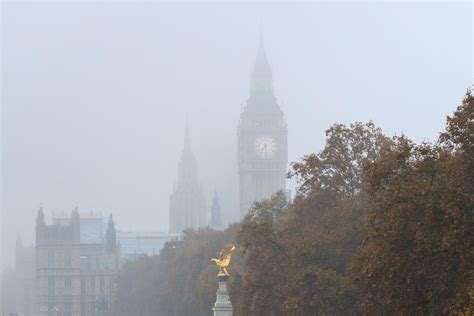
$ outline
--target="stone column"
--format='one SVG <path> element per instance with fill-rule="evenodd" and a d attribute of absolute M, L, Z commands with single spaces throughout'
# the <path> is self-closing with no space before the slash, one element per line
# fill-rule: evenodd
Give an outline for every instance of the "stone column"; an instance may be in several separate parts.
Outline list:
<path fill-rule="evenodd" d="M 233 316 L 233 308 L 230 300 L 228 291 L 227 286 L 228 276 L 218 276 L 218 281 L 219 285 L 218 289 L 216 293 L 217 298 L 213 308 L 214 316 Z"/>

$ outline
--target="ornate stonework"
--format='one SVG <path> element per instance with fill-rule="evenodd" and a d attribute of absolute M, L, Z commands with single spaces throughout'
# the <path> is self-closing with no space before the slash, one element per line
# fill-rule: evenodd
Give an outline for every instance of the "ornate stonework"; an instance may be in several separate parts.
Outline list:
<path fill-rule="evenodd" d="M 268 63 L 262 39 L 261 38 L 256 61 L 251 76 L 250 94 L 245 107 L 242 113 L 238 128 L 238 158 L 240 182 L 240 208 L 241 216 L 244 216 L 253 203 L 269 197 L 280 190 L 285 190 L 286 186 L 287 158 L 287 127 L 283 113 L 274 95 L 272 72 Z"/>

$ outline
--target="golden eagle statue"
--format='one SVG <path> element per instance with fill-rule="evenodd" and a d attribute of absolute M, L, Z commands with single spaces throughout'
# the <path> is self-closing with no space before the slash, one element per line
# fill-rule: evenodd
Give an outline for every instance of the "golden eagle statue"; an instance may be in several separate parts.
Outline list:
<path fill-rule="evenodd" d="M 232 252 L 235 250 L 235 246 L 232 244 L 227 244 L 221 251 L 219 255 L 219 259 L 215 259 L 215 258 L 211 259 L 211 262 L 215 263 L 219 268 L 218 278 L 220 276 L 229 276 L 228 272 L 226 268 L 229 266 Z"/>

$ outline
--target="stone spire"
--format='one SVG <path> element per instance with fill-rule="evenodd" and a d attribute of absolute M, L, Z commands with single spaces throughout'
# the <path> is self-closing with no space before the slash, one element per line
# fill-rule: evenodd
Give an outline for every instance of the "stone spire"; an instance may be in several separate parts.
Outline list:
<path fill-rule="evenodd" d="M 16 248 L 17 250 L 22 248 L 23 246 L 22 239 L 20 235 L 18 233 L 16 241 Z"/>
<path fill-rule="evenodd" d="M 106 251 L 109 252 L 115 252 L 117 247 L 116 236 L 116 231 L 115 229 L 113 216 L 114 215 L 110 214 L 106 235 Z"/>
<path fill-rule="evenodd" d="M 73 238 L 76 242 L 80 242 L 80 217 L 78 207 L 75 207 L 72 212 L 71 215 L 71 221 L 70 221 L 73 232 Z"/>
<path fill-rule="evenodd" d="M 217 192 L 214 192 L 213 203 L 212 201 L 211 212 L 211 223 L 210 223 L 212 228 L 220 228 L 222 224 L 221 219 L 221 209 Z"/>
<path fill-rule="evenodd" d="M 192 155 L 191 146 L 191 141 L 189 124 L 189 120 L 187 118 L 186 123 L 185 132 L 184 147 L 183 152 L 185 152 L 186 154 L 190 153 L 188 154 Z"/>
<path fill-rule="evenodd" d="M 35 236 L 36 234 L 35 241 L 36 239 L 36 244 L 38 244 L 42 242 L 45 236 L 46 225 L 45 224 L 45 219 L 43 210 L 42 205 L 38 211 L 36 221 Z"/>
<path fill-rule="evenodd" d="M 197 171 L 197 162 L 192 152 L 192 147 L 190 133 L 189 123 L 186 123 L 184 142 L 184 147 L 178 165 L 178 179 L 176 187 L 173 187 L 173 192 L 170 197 L 169 221 L 170 233 L 179 233 L 188 228 L 192 228 L 196 229 L 208 226 L 208 210 L 202 190 L 198 182 Z"/>
<path fill-rule="evenodd" d="M 182 187 L 187 187 L 192 185 L 197 184 L 197 163 L 195 158 L 192 152 L 189 122 L 186 122 L 185 135 L 184 142 L 184 146 L 179 163 L 178 178 L 178 189 Z"/>
<path fill-rule="evenodd" d="M 45 222 L 43 209 L 42 207 L 42 205 L 38 211 L 36 221 L 36 225 L 37 227 L 41 226 L 45 226 Z"/>
<path fill-rule="evenodd" d="M 260 35 L 258 51 L 253 70 L 251 74 L 251 80 L 250 93 L 258 93 L 267 92 L 273 93 L 273 85 L 272 72 L 266 56 L 262 31 L 260 31 Z"/>

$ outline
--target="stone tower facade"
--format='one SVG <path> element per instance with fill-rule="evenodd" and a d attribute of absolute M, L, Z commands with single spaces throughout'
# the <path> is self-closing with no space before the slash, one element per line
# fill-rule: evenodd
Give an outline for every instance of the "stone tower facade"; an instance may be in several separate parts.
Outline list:
<path fill-rule="evenodd" d="M 189 124 L 186 124 L 184 147 L 179 163 L 178 174 L 178 180 L 170 197 L 169 222 L 170 233 L 179 233 L 188 228 L 192 228 L 196 229 L 208 226 L 207 210 L 204 196 L 201 187 L 198 182 L 197 169 L 197 163 L 191 148 L 191 141 L 189 128 Z"/>
<path fill-rule="evenodd" d="M 261 36 L 257 56 L 251 76 L 250 93 L 245 107 L 242 113 L 238 127 L 238 162 L 240 182 L 240 208 L 241 216 L 244 216 L 255 201 L 259 201 L 268 197 L 280 190 L 286 190 L 287 155 L 287 127 L 283 113 L 274 95 L 272 71 L 267 60 L 262 38 Z"/>

